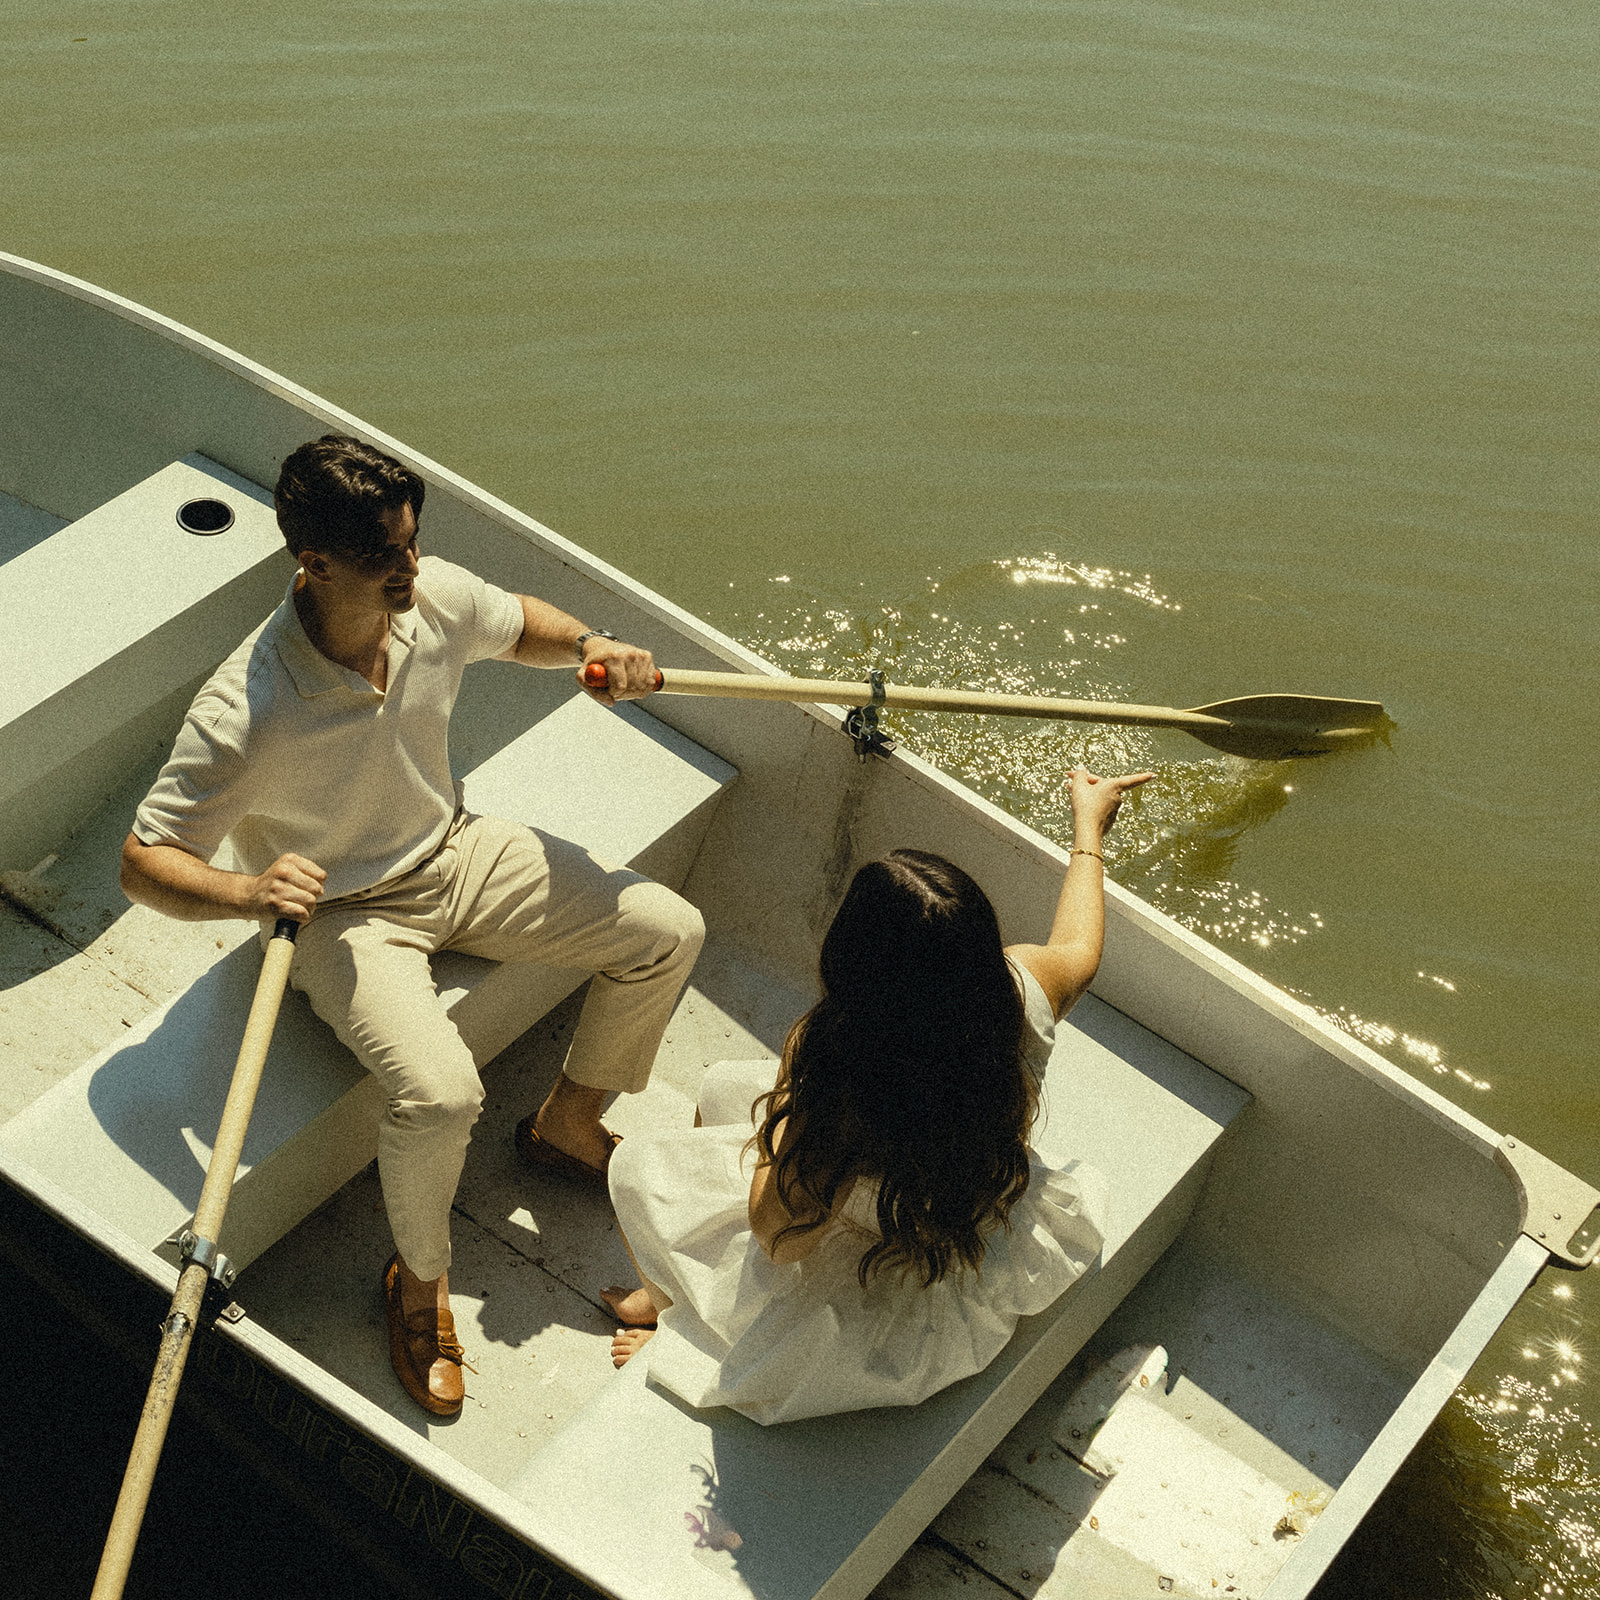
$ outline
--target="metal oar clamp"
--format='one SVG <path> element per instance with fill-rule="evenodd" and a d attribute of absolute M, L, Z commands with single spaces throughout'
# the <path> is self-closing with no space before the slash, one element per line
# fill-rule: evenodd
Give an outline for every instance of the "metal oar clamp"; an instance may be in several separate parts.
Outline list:
<path fill-rule="evenodd" d="M 203 1267 L 207 1272 L 213 1284 L 222 1289 L 231 1289 L 236 1277 L 236 1270 L 226 1256 L 219 1251 L 216 1241 L 198 1236 L 192 1229 L 185 1229 L 178 1239 L 180 1263 L 186 1266 L 191 1260 Z"/>
<path fill-rule="evenodd" d="M 896 741 L 879 726 L 878 708 L 885 701 L 885 676 L 882 670 L 873 669 L 867 674 L 872 696 L 867 705 L 850 710 L 842 721 L 843 730 L 852 738 L 859 759 L 864 762 L 869 754 L 886 757 L 895 749 Z"/>

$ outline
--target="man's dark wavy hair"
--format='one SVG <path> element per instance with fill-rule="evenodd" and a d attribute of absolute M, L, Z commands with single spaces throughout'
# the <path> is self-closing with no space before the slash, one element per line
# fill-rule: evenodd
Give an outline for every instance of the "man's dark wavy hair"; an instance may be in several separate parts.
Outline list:
<path fill-rule="evenodd" d="M 384 452 L 351 437 L 331 434 L 299 446 L 284 459 L 274 493 L 277 521 L 291 554 L 297 558 L 302 551 L 355 556 L 376 554 L 386 546 L 390 535 L 381 519 L 384 512 L 409 504 L 420 519 L 426 486 L 420 476 Z"/>
<path fill-rule="evenodd" d="M 820 1227 L 852 1180 L 878 1181 L 877 1220 L 882 1238 L 865 1251 L 857 1271 L 863 1287 L 881 1269 L 898 1265 L 929 1285 L 957 1266 L 979 1268 L 988 1235 L 1006 1220 L 1029 1179 L 1028 1133 L 1038 1106 L 1038 1090 L 1022 1059 L 1024 1013 L 1020 987 L 1004 954 L 996 914 L 983 890 L 960 868 L 929 852 L 898 850 L 859 869 L 825 937 L 820 960 L 823 998 L 789 1030 L 776 1085 L 768 1094 L 753 1144 L 772 1170 L 778 1194 L 796 1220 L 779 1237 Z M 774 1158 L 779 1126 L 787 1118 L 782 1157 Z"/>

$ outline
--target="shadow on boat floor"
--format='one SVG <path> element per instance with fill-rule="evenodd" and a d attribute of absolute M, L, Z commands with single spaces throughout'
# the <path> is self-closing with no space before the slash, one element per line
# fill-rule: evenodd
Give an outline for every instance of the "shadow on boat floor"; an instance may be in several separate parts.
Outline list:
<path fill-rule="evenodd" d="M 598 1299 L 602 1287 L 635 1282 L 605 1191 L 530 1172 L 513 1150 L 512 1131 L 519 1118 L 541 1103 L 560 1068 L 584 998 L 580 989 L 484 1068 L 485 1104 L 473 1134 L 454 1210 L 451 1296 L 458 1332 L 477 1373 L 467 1373 L 467 1402 L 457 1419 L 429 1418 L 409 1400 L 390 1370 L 377 1279 L 393 1247 L 374 1163 L 244 1270 L 236 1296 L 257 1322 L 490 1482 L 507 1485 L 613 1374 L 609 1351 L 615 1320 Z M 712 941 L 673 1017 L 648 1090 L 615 1100 L 606 1119 L 622 1135 L 691 1123 L 698 1084 L 710 1059 L 772 1056 L 804 999 L 752 972 Z"/>

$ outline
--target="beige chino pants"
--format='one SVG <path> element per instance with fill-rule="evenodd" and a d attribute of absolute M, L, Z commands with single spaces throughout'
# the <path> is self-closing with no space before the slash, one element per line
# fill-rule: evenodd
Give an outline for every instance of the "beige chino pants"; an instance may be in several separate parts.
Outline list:
<path fill-rule="evenodd" d="M 705 936 L 701 914 L 678 895 L 630 870 L 608 866 L 567 841 L 499 819 L 462 814 L 434 858 L 400 878 L 319 908 L 297 938 L 290 979 L 384 1088 L 385 1107 L 378 1138 L 379 1174 L 394 1240 L 403 1260 L 421 1279 L 435 1278 L 450 1264 L 449 1214 L 484 1090 L 471 1056 L 436 993 L 429 956 L 447 948 L 495 960 L 589 969 L 595 972 L 563 1070 L 571 1080 L 592 1087 L 636 1093 L 645 1087 L 666 1026 Z"/>

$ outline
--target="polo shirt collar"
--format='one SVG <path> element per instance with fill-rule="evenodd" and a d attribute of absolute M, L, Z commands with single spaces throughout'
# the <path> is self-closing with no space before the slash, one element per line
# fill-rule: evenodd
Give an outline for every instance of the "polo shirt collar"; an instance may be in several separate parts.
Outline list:
<path fill-rule="evenodd" d="M 420 590 L 420 576 L 413 588 L 413 603 L 410 609 L 403 613 L 390 615 L 390 669 L 392 674 L 403 656 L 408 653 L 414 643 L 418 621 L 419 606 L 417 600 Z"/>
<path fill-rule="evenodd" d="M 305 633 L 294 602 L 294 594 L 301 575 L 296 571 L 275 620 L 275 643 L 279 657 L 302 698 L 310 698 L 339 689 L 370 695 L 382 695 L 368 681 L 322 654 Z M 409 611 L 390 617 L 390 647 L 389 670 L 391 683 L 399 663 L 413 646 L 417 625 L 417 609 L 414 604 Z"/>

